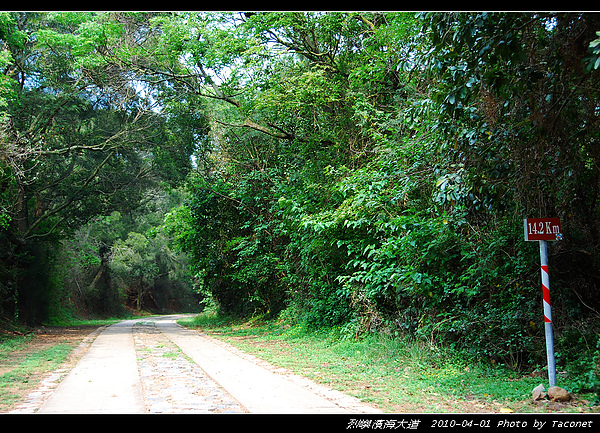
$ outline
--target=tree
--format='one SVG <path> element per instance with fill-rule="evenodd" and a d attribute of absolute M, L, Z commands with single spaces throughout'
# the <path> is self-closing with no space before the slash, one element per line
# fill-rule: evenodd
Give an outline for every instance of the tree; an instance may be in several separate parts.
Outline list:
<path fill-rule="evenodd" d="M 98 214 L 107 214 L 116 209 L 126 211 L 138 207 L 145 190 L 163 178 L 177 183 L 185 176 L 185 162 L 191 167 L 189 157 L 193 146 L 182 147 L 181 142 L 169 141 L 169 128 L 159 115 L 150 96 L 137 87 L 129 72 L 106 60 L 104 54 L 123 47 L 129 36 L 131 22 L 110 14 L 56 13 L 52 14 L 2 13 L 3 49 L 11 54 L 4 54 L 4 87 L 13 91 L 5 101 L 1 172 L 2 195 L 3 251 L 7 283 L 2 285 L 6 297 L 20 296 L 22 305 L 29 305 L 28 299 L 43 298 L 33 287 L 37 285 L 44 292 L 44 284 L 27 283 L 27 255 L 34 251 L 43 251 L 41 241 L 51 241 L 72 232 Z M 33 304 L 22 320 L 38 320 Z M 178 165 L 174 160 L 179 160 L 179 173 L 171 168 Z M 37 262 L 49 262 L 39 256 Z M 177 151 L 167 151 L 169 146 Z"/>
<path fill-rule="evenodd" d="M 428 19 L 436 49 L 435 54 L 441 76 L 439 95 L 440 122 L 446 138 L 442 148 L 448 158 L 463 167 L 464 194 L 460 197 L 478 218 L 488 218 L 505 217 L 507 213 L 532 216 L 554 215 L 562 218 L 567 241 L 557 245 L 563 266 L 567 260 L 572 270 L 582 270 L 577 264 L 585 262 L 587 269 L 598 267 L 591 258 L 598 247 L 597 218 L 598 174 L 596 142 L 599 124 L 597 116 L 598 82 L 600 77 L 596 70 L 586 70 L 588 49 L 600 24 L 597 14 L 573 13 L 483 13 L 479 14 L 433 14 Z M 596 303 L 595 277 L 573 289 L 585 304 Z"/>
<path fill-rule="evenodd" d="M 297 223 L 311 213 L 326 212 L 338 204 L 338 194 L 331 189 L 339 179 L 325 172 L 333 167 L 359 167 L 372 157 L 381 140 L 374 124 L 387 121 L 383 108 L 396 97 L 400 87 L 396 65 L 405 52 L 387 50 L 385 34 L 409 34 L 415 27 L 408 15 L 293 13 L 260 13 L 243 15 L 179 16 L 162 18 L 168 40 L 189 53 L 177 56 L 188 60 L 179 76 L 186 81 L 187 87 L 211 100 L 212 137 L 216 144 L 191 183 L 190 212 L 182 210 L 168 220 L 186 235 L 179 238 L 200 266 L 214 295 L 220 297 L 227 310 L 253 299 L 260 312 L 281 309 L 281 301 L 273 302 L 292 293 L 301 309 L 313 310 L 314 316 L 327 315 L 336 303 L 347 304 L 346 299 L 335 294 L 340 290 L 335 278 L 344 262 L 338 250 L 317 240 L 320 233 L 307 231 Z M 223 64 L 227 65 L 227 76 L 217 83 L 213 77 L 218 77 Z M 382 81 L 368 80 L 372 72 Z M 332 313 L 338 322 L 345 314 Z M 325 306 L 316 313 L 315 303 Z M 185 35 L 198 35 L 197 39 Z"/>
<path fill-rule="evenodd" d="M 527 331 L 526 322 L 540 320 L 537 276 L 535 251 L 524 245 L 520 228 L 524 216 L 561 216 L 568 241 L 555 244 L 551 260 L 561 260 L 554 281 L 553 307 L 557 312 L 555 324 L 559 342 L 567 341 L 562 336 L 571 335 L 573 321 L 598 314 L 589 307 L 596 302 L 596 279 L 587 272 L 597 267 L 592 258 L 597 248 L 596 236 L 597 172 L 593 147 L 599 127 L 596 114 L 598 79 L 596 71 L 587 68 L 588 48 L 599 25 L 595 14 L 565 13 L 445 13 L 424 14 L 424 33 L 431 37 L 433 49 L 425 53 L 418 65 L 426 74 L 433 96 L 427 105 L 429 118 L 428 131 L 439 135 L 435 148 L 439 156 L 435 195 L 438 211 L 445 212 L 448 223 L 459 222 L 455 229 L 460 236 L 456 244 L 463 257 L 459 266 L 452 264 L 453 272 L 469 282 L 468 291 L 475 296 L 466 308 L 446 309 L 435 329 L 447 328 L 458 336 L 458 329 L 465 335 L 455 342 L 475 350 L 489 345 L 495 354 L 504 353 L 511 365 L 534 362 L 535 354 L 543 345 L 542 335 Z M 483 320 L 494 332 L 485 338 L 486 330 L 477 328 L 476 323 Z M 518 347 L 510 341 L 517 335 Z M 473 340 L 469 335 L 484 337 Z"/>
<path fill-rule="evenodd" d="M 597 267 L 599 174 L 595 144 L 598 137 L 598 15 L 583 13 L 371 13 L 367 12 L 149 13 L 112 13 L 0 14 L 0 64 L 4 73 L 0 86 L 2 117 L 0 238 L 3 311 L 11 310 L 16 295 L 26 294 L 24 274 L 32 281 L 35 263 L 39 277 L 60 274 L 72 296 L 84 280 L 89 295 L 99 282 L 133 306 L 164 308 L 170 287 L 197 286 L 227 313 L 275 315 L 286 309 L 287 316 L 316 327 L 343 324 L 357 333 L 378 332 L 435 340 L 481 359 L 488 357 L 517 367 L 538 364 L 544 340 L 534 325 L 539 318 L 539 275 L 535 252 L 522 241 L 523 216 L 560 216 L 566 240 L 556 245 L 551 260 L 561 259 L 560 274 L 556 276 L 557 340 L 566 353 L 573 335 L 596 342 Z M 61 254 L 76 249 L 86 252 L 70 272 L 42 258 L 56 252 L 48 241 L 63 240 Z M 116 219 L 118 210 L 123 227 L 110 235 L 99 227 Z M 185 182 L 182 202 L 161 198 Z M 572 327 L 583 320 L 589 332 Z M 191 273 L 182 265 L 187 256 Z M 160 202 L 160 212 L 150 208 Z"/>

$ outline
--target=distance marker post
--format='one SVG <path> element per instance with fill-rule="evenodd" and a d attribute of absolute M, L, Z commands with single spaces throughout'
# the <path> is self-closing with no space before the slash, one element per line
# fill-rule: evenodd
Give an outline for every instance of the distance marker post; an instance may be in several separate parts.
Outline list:
<path fill-rule="evenodd" d="M 525 219 L 524 226 L 525 241 L 539 241 L 540 251 L 541 274 L 543 294 L 543 303 L 548 369 L 549 383 L 550 387 L 556 386 L 556 372 L 554 350 L 550 294 L 547 241 L 556 241 L 562 239 L 561 227 L 559 218 L 538 218 L 534 219 Z"/>
<path fill-rule="evenodd" d="M 548 264 L 547 241 L 543 240 L 539 240 L 540 250 L 541 272 L 542 281 L 544 318 L 545 325 L 546 347 L 548 367 L 549 385 L 551 387 L 556 385 L 556 372 L 554 351 L 553 334 L 551 309 L 550 298 L 550 294 L 549 273 Z"/>

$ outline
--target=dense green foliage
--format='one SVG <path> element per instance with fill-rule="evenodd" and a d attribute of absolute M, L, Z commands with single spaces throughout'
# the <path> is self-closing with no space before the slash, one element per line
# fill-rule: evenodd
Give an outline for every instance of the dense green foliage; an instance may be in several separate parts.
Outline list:
<path fill-rule="evenodd" d="M 113 20 L 109 15 L 86 13 L 4 13 L 0 15 L 0 37 L 3 67 L 0 93 L 2 113 L 0 176 L 0 218 L 2 222 L 0 280 L 0 312 L 5 319 L 31 323 L 46 321 L 76 298 L 87 298 L 84 303 L 93 304 L 92 313 L 114 312 L 120 309 L 118 292 L 128 290 L 122 285 L 114 288 L 107 270 L 110 262 L 116 263 L 112 244 L 127 234 L 107 231 L 101 227 L 111 213 L 117 211 L 133 220 L 148 201 L 156 201 L 166 188 L 179 186 L 191 168 L 192 143 L 186 136 L 206 127 L 199 121 L 180 135 L 181 124 L 190 114 L 190 110 L 168 117 L 154 108 L 156 102 L 137 85 L 131 72 L 101 55 L 109 50 L 126 51 L 131 29 L 139 30 L 136 20 Z M 142 291 L 140 278 L 133 271 L 127 285 Z M 163 219 L 150 223 L 158 228 Z M 130 231 L 144 231 L 138 225 Z"/>
<path fill-rule="evenodd" d="M 564 240 L 551 245 L 550 267 L 558 362 L 580 370 L 583 387 L 596 387 L 598 362 L 600 214 L 598 15 L 586 13 L 261 13 L 72 13 L 40 14 L 3 13 L 0 17 L 2 140 L 0 223 L 2 227 L 1 312 L 31 312 L 26 299 L 49 300 L 50 286 L 69 291 L 71 302 L 81 310 L 108 311 L 122 305 L 140 309 L 150 288 L 160 311 L 170 291 L 198 290 L 226 314 L 281 316 L 314 327 L 341 325 L 352 335 L 375 332 L 439 342 L 476 357 L 519 368 L 545 365 L 538 249 L 523 240 L 523 217 L 558 216 L 563 222 Z M 169 274 L 168 291 L 158 290 L 157 279 Z M 100 272 L 110 277 L 96 287 Z M 75 289 L 84 279 L 87 292 Z M 35 275 L 35 289 L 26 281 Z"/>

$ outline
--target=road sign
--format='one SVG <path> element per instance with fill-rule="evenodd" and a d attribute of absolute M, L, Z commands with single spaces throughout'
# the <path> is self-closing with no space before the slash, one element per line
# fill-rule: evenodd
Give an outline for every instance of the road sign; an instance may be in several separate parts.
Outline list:
<path fill-rule="evenodd" d="M 544 317 L 549 380 L 550 386 L 556 386 L 556 372 L 553 337 L 552 320 L 550 300 L 550 291 L 548 261 L 547 241 L 556 241 L 562 239 L 562 235 L 560 218 L 533 218 L 524 220 L 524 229 L 525 241 L 539 241 L 543 298 Z"/>
<path fill-rule="evenodd" d="M 562 235 L 560 218 L 531 218 L 524 220 L 524 229 L 525 241 L 556 241 L 562 239 Z"/>

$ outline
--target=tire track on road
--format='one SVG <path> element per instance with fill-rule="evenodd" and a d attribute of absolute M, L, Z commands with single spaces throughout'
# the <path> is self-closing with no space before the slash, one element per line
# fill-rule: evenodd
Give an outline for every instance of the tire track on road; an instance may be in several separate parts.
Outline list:
<path fill-rule="evenodd" d="M 165 336 L 152 321 L 143 321 L 135 324 L 133 328 L 134 342 L 137 355 L 138 365 L 147 412 L 154 413 L 247 413 L 246 409 L 226 391 L 206 374 L 198 365 L 184 355 L 180 348 Z"/>

